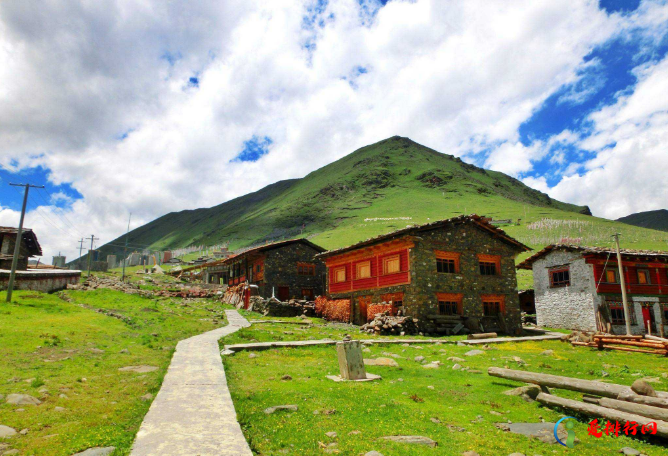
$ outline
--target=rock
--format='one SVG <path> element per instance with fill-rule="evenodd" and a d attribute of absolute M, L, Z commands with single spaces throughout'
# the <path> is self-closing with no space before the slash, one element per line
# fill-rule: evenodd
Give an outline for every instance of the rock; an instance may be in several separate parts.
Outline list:
<path fill-rule="evenodd" d="M 144 401 L 151 401 L 153 399 L 153 395 L 150 393 L 144 394 L 146 395 L 141 396 L 141 400 Z"/>
<path fill-rule="evenodd" d="M 29 433 L 29 429 L 25 428 L 27 429 L 23 429 L 18 433 L 22 435 L 27 435 Z"/>
<path fill-rule="evenodd" d="M 363 456 L 383 456 L 383 454 L 376 451 L 372 451 L 365 453 L 365 455 Z"/>
<path fill-rule="evenodd" d="M 448 357 L 447 360 L 450 361 L 458 363 L 460 362 L 464 362 L 466 360 L 458 357 L 454 357 L 454 356 L 452 357 Z"/>
<path fill-rule="evenodd" d="M 68 399 L 68 396 L 62 393 L 58 396 L 63 399 Z"/>
<path fill-rule="evenodd" d="M 460 454 L 463 456 L 480 456 L 477 452 L 473 451 L 467 451 L 463 453 Z"/>
<path fill-rule="evenodd" d="M 516 452 L 509 455 L 510 456 L 527 456 L 523 453 Z"/>
<path fill-rule="evenodd" d="M 452 366 L 452 369 L 455 370 L 459 370 L 463 367 L 459 364 L 456 364 Z"/>
<path fill-rule="evenodd" d="M 544 356 L 552 356 L 554 353 L 554 351 L 550 349 L 546 350 L 542 351 L 544 352 L 539 353 Z"/>
<path fill-rule="evenodd" d="M 433 423 L 438 424 L 442 422 L 437 418 L 433 417 L 429 419 L 433 422 Z"/>
<path fill-rule="evenodd" d="M 519 396 L 526 400 L 527 402 L 535 400 L 536 396 L 542 391 L 538 385 L 528 385 L 526 386 L 520 387 L 510 390 L 504 391 L 503 394 L 510 396 Z"/>
<path fill-rule="evenodd" d="M 421 363 L 426 360 L 424 356 L 416 356 L 414 359 L 415 362 Z"/>
<path fill-rule="evenodd" d="M 54 411 L 58 412 L 62 412 L 66 410 L 65 408 L 59 406 L 55 406 L 57 407 L 54 407 Z"/>
<path fill-rule="evenodd" d="M 327 432 L 325 435 L 330 438 L 336 438 L 337 436 L 337 432 L 333 432 L 334 431 L 330 432 Z"/>
<path fill-rule="evenodd" d="M 16 430 L 8 426 L 2 425 L 0 425 L 0 439 L 3 439 L 12 437 L 16 435 L 17 434 Z"/>
<path fill-rule="evenodd" d="M 485 352 L 481 350 L 477 350 L 477 349 L 475 350 L 471 350 L 465 353 L 465 356 L 474 356 L 484 354 Z"/>
<path fill-rule="evenodd" d="M 40 405 L 41 401 L 35 397 L 25 394 L 9 394 L 6 399 L 7 404 L 20 405 Z"/>
<path fill-rule="evenodd" d="M 411 444 L 423 445 L 432 447 L 436 447 L 438 444 L 433 440 L 427 437 L 421 436 L 404 436 L 401 435 L 397 436 L 389 436 L 381 437 L 382 439 L 397 442 Z"/>
<path fill-rule="evenodd" d="M 278 411 L 292 411 L 294 412 L 298 410 L 298 406 L 296 405 L 278 405 L 280 406 L 276 406 L 270 407 L 264 410 L 265 415 L 266 414 L 272 414 Z"/>
<path fill-rule="evenodd" d="M 641 380 L 643 380 L 649 383 L 659 383 L 662 381 L 657 377 L 646 377 Z"/>
<path fill-rule="evenodd" d="M 129 350 L 127 349 L 123 349 L 119 351 L 121 352 L 119 353 L 125 354 L 129 354 Z"/>
<path fill-rule="evenodd" d="M 128 366 L 121 368 L 118 369 L 119 371 L 124 372 L 147 373 L 156 371 L 159 368 L 155 366 L 145 365 L 140 365 L 138 366 Z"/>
<path fill-rule="evenodd" d="M 357 430 L 353 430 L 348 433 L 348 435 L 357 435 L 361 434 L 361 431 Z"/>
<path fill-rule="evenodd" d="M 289 375 L 285 375 L 281 377 L 281 380 L 286 381 L 292 380 L 293 378 Z"/>
<path fill-rule="evenodd" d="M 377 358 L 373 359 L 364 359 L 364 363 L 365 365 L 376 366 L 382 366 L 397 367 L 400 365 L 394 359 L 386 358 Z"/>
<path fill-rule="evenodd" d="M 111 454 L 115 449 L 115 447 L 93 447 L 95 448 L 90 448 L 82 452 L 75 454 L 71 456 L 105 456 Z"/>
<path fill-rule="evenodd" d="M 645 396 L 653 397 L 657 397 L 656 393 L 652 386 L 646 381 L 641 379 L 638 379 L 632 384 L 631 389 L 637 394 Z"/>
<path fill-rule="evenodd" d="M 1 454 L 4 456 L 18 455 L 19 454 L 19 450 L 17 449 L 12 449 L 7 451 L 6 451 Z"/>
<path fill-rule="evenodd" d="M 97 354 L 105 353 L 105 350 L 96 348 L 91 348 L 90 351 Z"/>
<path fill-rule="evenodd" d="M 495 423 L 496 427 L 502 430 L 517 434 L 518 434 L 537 439 L 544 443 L 553 444 L 558 443 L 554 436 L 554 429 L 555 423 L 543 422 L 541 423 Z M 568 434 L 561 423 L 557 432 L 560 440 L 566 441 Z M 576 436 L 575 443 L 580 441 Z"/>
<path fill-rule="evenodd" d="M 364 348 L 362 351 L 366 353 L 371 353 L 371 350 L 368 348 Z"/>
<path fill-rule="evenodd" d="M 520 365 L 525 365 L 526 363 L 525 361 L 520 358 L 521 357 L 514 356 L 513 359 L 516 362 Z"/>
<path fill-rule="evenodd" d="M 637 456 L 641 454 L 640 451 L 630 447 L 624 447 L 618 452 L 625 455 L 632 456 Z"/>
<path fill-rule="evenodd" d="M 260 356 L 254 353 L 249 353 L 248 358 L 252 359 L 254 358 L 258 358 L 256 357 Z"/>
<path fill-rule="evenodd" d="M 426 364 L 425 364 L 421 367 L 428 369 L 436 369 L 440 367 L 440 362 L 437 361 Z"/>

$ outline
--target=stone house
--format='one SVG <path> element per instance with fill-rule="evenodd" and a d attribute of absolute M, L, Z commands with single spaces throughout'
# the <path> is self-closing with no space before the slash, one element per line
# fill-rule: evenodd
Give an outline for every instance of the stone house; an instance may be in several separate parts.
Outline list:
<path fill-rule="evenodd" d="M 366 312 L 370 305 L 384 302 L 391 303 L 394 310 L 419 319 L 419 325 L 424 332 L 447 332 L 439 326 L 441 320 L 459 319 L 470 331 L 497 330 L 514 334 L 522 330 L 515 267 L 515 258 L 519 253 L 530 249 L 478 215 L 470 215 L 409 227 L 343 248 L 317 255 L 326 262 L 328 295 L 333 299 L 350 299 L 352 322 L 361 325 L 374 317 Z"/>
<path fill-rule="evenodd" d="M 615 250 L 603 248 L 561 244 L 548 246 L 519 264 L 517 268 L 533 270 L 537 324 L 543 326 L 588 331 L 599 331 L 616 334 L 626 334 L 619 270 Z M 629 250 L 622 250 L 622 265 L 631 316 L 631 327 L 634 334 L 646 333 L 648 325 L 653 334 L 663 333 L 668 316 L 668 252 Z"/>
<path fill-rule="evenodd" d="M 324 293 L 325 267 L 323 262 L 314 256 L 326 250 L 305 239 L 292 239 L 272 243 L 252 248 L 229 258 L 208 264 L 204 271 L 204 281 L 208 283 L 220 283 L 232 286 L 248 283 L 257 287 L 257 294 L 265 298 L 274 296 L 283 302 L 293 298 L 311 300 Z"/>
<path fill-rule="evenodd" d="M 0 269 L 5 269 L 10 270 L 12 263 L 18 229 L 11 227 L 0 227 Z M 17 270 L 26 270 L 28 267 L 28 262 L 30 257 L 38 256 L 42 255 L 41 247 L 34 232 L 30 229 L 22 229 L 22 239 L 18 263 Z"/>

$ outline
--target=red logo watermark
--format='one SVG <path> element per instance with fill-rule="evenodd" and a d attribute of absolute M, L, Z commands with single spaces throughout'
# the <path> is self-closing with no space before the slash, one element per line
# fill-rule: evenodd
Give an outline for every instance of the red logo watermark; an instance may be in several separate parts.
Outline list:
<path fill-rule="evenodd" d="M 657 425 L 654 421 L 640 426 L 636 421 L 625 422 L 623 426 L 617 421 L 614 422 L 608 421 L 603 428 L 603 423 L 599 424 L 598 419 L 594 419 L 589 423 L 588 434 L 597 438 L 601 438 L 604 434 L 608 436 L 617 437 L 621 434 L 629 436 L 630 435 L 653 435 L 657 434 Z"/>

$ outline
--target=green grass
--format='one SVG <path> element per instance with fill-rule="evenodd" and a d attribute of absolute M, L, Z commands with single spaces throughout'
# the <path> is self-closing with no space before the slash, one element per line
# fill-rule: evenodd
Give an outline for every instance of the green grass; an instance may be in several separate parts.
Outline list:
<path fill-rule="evenodd" d="M 152 300 L 111 290 L 66 292 L 71 302 L 67 302 L 54 295 L 20 291 L 14 293 L 14 303 L 4 304 L 5 292 L 0 294 L 0 394 L 25 393 L 39 398 L 43 403 L 38 406 L 16 406 L 0 401 L 0 423 L 18 429 L 30 429 L 27 435 L 14 437 L 6 441 L 23 454 L 53 456 L 67 456 L 93 446 L 114 446 L 118 448 L 114 456 L 128 454 L 131 444 L 151 401 L 142 400 L 142 396 L 157 393 L 176 344 L 180 340 L 215 328 L 225 324 L 221 305 L 212 301 L 169 299 Z M 117 371 L 120 367 L 149 364 L 158 367 L 158 371 L 142 374 Z M 109 311 L 126 318 L 122 320 L 93 310 Z M 55 411 L 55 407 L 63 407 L 66 411 Z M 126 348 L 130 353 L 121 353 Z"/>
<path fill-rule="evenodd" d="M 611 234 L 621 231 L 623 246 L 629 248 L 668 249 L 668 233 L 646 229 L 580 214 L 582 207 L 556 201 L 504 174 L 471 166 L 452 156 L 439 153 L 404 138 L 394 137 L 360 149 L 300 179 L 279 182 L 263 189 L 211 208 L 185 211 L 168 214 L 130 233 L 130 244 L 151 245 L 154 249 L 174 248 L 189 245 L 212 245 L 227 241 L 233 249 L 265 241 L 304 235 L 326 248 L 336 248 L 403 227 L 451 217 L 464 213 L 476 213 L 499 219 L 522 220 L 520 224 L 503 227 L 512 236 L 534 248 L 566 238 L 581 238 L 584 244 L 610 246 Z M 532 228 L 529 224 L 547 218 L 558 222 Z M 410 217 L 410 220 L 364 221 L 377 218 Z M 113 253 L 111 247 L 102 247 L 104 253 Z"/>
<path fill-rule="evenodd" d="M 542 419 L 552 423 L 563 417 L 563 413 L 501 393 L 522 384 L 487 376 L 486 371 L 490 365 L 590 379 L 602 379 L 604 369 L 610 375 L 604 380 L 629 385 L 637 378 L 646 376 L 659 377 L 662 381 L 654 387 L 666 390 L 668 383 L 660 374 L 668 370 L 668 360 L 654 356 L 623 354 L 619 352 L 597 352 L 588 348 L 575 348 L 559 341 L 497 344 L 482 355 L 467 357 L 463 354 L 474 347 L 461 347 L 454 345 L 423 345 L 422 349 L 399 346 L 371 346 L 365 358 L 396 354 L 399 367 L 368 367 L 369 372 L 383 376 L 381 381 L 366 383 L 334 383 L 324 376 L 339 373 L 335 347 L 280 349 L 257 352 L 253 359 L 245 352 L 223 357 L 229 384 L 242 428 L 254 452 L 265 455 L 290 454 L 307 456 L 324 454 L 321 446 L 337 441 L 340 454 L 357 455 L 375 450 L 387 455 L 458 455 L 471 449 L 483 456 L 507 455 L 517 451 L 526 454 L 570 454 L 568 449 L 500 431 L 493 424 L 497 422 L 538 422 Z M 626 445 L 650 455 L 668 455 L 668 450 L 654 443 L 624 437 L 596 439 L 587 435 L 588 419 L 581 417 L 574 431 L 581 441 L 573 454 L 597 456 L 616 453 Z M 423 435 L 438 441 L 436 449 L 388 442 L 378 438 L 389 435 Z M 418 355 L 444 363 L 439 369 L 427 370 L 412 359 Z M 476 373 L 451 370 L 452 362 L 446 360 L 451 356 L 466 358 L 461 364 L 482 372 Z M 298 412 L 279 412 L 269 415 L 263 412 L 268 406 L 298 404 Z M 576 393 L 557 391 L 561 397 L 578 397 Z M 517 355 L 528 364 L 520 366 L 513 359 Z M 332 430 L 339 436 L 333 440 L 324 434 Z M 555 350 L 552 356 L 540 355 L 546 349 Z M 290 375 L 292 380 L 280 380 L 285 375 Z"/>

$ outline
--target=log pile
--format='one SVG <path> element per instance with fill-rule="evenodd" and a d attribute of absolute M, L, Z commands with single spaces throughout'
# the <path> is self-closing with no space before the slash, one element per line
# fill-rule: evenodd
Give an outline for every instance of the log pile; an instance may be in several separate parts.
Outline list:
<path fill-rule="evenodd" d="M 465 325 L 464 317 L 457 315 L 430 315 L 426 318 L 432 321 L 435 326 L 435 332 L 441 334 L 449 335 L 466 334 L 471 332 Z"/>
<path fill-rule="evenodd" d="M 242 305 L 244 301 L 243 299 L 244 285 L 240 284 L 232 287 L 228 287 L 223 296 L 223 302 L 230 304 L 237 307 L 241 304 Z"/>
<path fill-rule="evenodd" d="M 604 419 L 643 426 L 655 424 L 658 436 L 668 439 L 668 392 L 656 391 L 645 380 L 636 380 L 631 387 L 621 385 L 554 375 L 490 367 L 487 374 L 495 377 L 539 385 L 543 391 L 537 395 L 536 400 L 542 404 L 565 409 L 592 417 Z M 564 389 L 584 393 L 583 401 L 568 399 L 556 396 L 549 391 L 547 388 Z"/>
<path fill-rule="evenodd" d="M 318 296 L 315 301 L 315 315 L 327 320 L 348 323 L 351 321 L 351 304 L 350 300 L 330 300 L 323 296 Z"/>
<path fill-rule="evenodd" d="M 573 346 L 585 346 L 598 348 L 599 350 L 608 349 L 621 351 L 654 354 L 668 356 L 668 339 L 658 337 L 649 335 L 644 336 L 640 335 L 613 335 L 597 333 L 590 336 L 583 337 L 579 335 L 575 337 L 568 338 Z"/>
<path fill-rule="evenodd" d="M 373 320 L 360 328 L 360 331 L 371 334 L 382 335 L 401 335 L 399 336 L 419 334 L 418 320 L 408 316 L 394 316 L 387 312 L 386 312 L 376 314 Z"/>
<path fill-rule="evenodd" d="M 367 311 L 367 323 L 374 319 L 376 315 L 386 312 L 390 315 L 397 315 L 398 308 L 391 303 L 383 302 L 382 303 L 374 304 L 369 305 Z"/>

